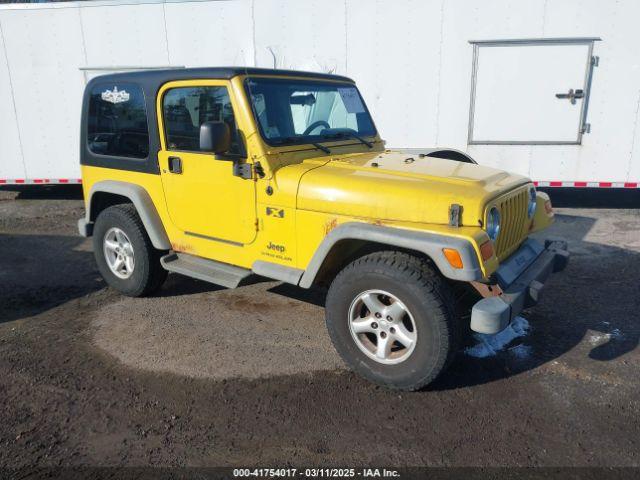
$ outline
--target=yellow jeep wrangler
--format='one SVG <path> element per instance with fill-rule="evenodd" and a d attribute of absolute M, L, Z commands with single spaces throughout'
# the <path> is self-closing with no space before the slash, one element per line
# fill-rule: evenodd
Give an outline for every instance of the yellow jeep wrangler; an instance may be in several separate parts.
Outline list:
<path fill-rule="evenodd" d="M 440 374 L 456 352 L 463 326 L 482 333 L 499 333 L 521 310 L 536 303 L 547 276 L 564 268 L 568 259 L 566 242 L 548 240 L 544 246 L 527 236 L 546 227 L 554 220 L 550 200 L 525 177 L 478 165 L 462 151 L 433 149 L 414 154 L 386 150 L 363 99 L 351 78 L 305 72 L 236 67 L 162 70 L 106 75 L 91 79 L 84 94 L 80 145 L 86 216 L 78 222 L 81 235 L 92 236 L 97 266 L 108 284 L 128 296 L 144 296 L 158 289 L 171 271 L 234 289 L 253 274 L 306 288 L 326 286 L 326 324 L 335 348 L 353 370 L 373 381 L 391 388 L 413 390 L 425 386 Z M 455 296 L 466 287 L 477 293 L 476 302 L 464 312 Z"/>

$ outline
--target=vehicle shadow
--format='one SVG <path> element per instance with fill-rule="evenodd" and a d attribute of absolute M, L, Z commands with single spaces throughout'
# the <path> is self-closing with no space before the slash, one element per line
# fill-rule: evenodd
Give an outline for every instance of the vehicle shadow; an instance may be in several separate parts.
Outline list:
<path fill-rule="evenodd" d="M 565 207 L 586 208 L 628 209 L 636 209 L 640 208 L 640 189 L 636 188 L 568 188 L 565 187 L 557 188 L 552 187 L 548 188 L 542 187 L 537 189 L 546 193 L 551 197 L 554 207 L 559 208 Z"/>
<path fill-rule="evenodd" d="M 92 253 L 84 238 L 76 236 L 0 234 L 0 249 L 3 253 L 0 259 L 0 323 L 26 318 L 40 313 L 103 288 L 105 284 L 97 271 Z"/>
<path fill-rule="evenodd" d="M 213 292 L 226 289 L 224 287 L 182 275 L 170 273 L 162 288 L 152 294 L 151 297 L 163 298 L 176 297 L 208 292 Z"/>
<path fill-rule="evenodd" d="M 282 283 L 268 289 L 268 292 L 280 295 L 318 306 L 323 307 L 325 306 L 326 293 L 324 290 L 314 289 L 306 289 L 290 284 Z"/>
<path fill-rule="evenodd" d="M 65 184 L 58 184 L 54 185 L 6 185 L 1 187 L 0 191 L 14 192 L 18 193 L 15 197 L 16 200 L 82 200 L 83 194 L 82 185 L 78 184 L 69 185 Z"/>
<path fill-rule="evenodd" d="M 178 274 L 170 273 L 167 279 L 161 289 L 150 296 L 162 298 L 167 297 L 179 297 L 179 296 L 218 291 L 228 289 L 219 285 L 193 278 Z M 251 275 L 243 280 L 238 288 L 260 283 L 273 282 L 273 280 L 256 275 Z"/>

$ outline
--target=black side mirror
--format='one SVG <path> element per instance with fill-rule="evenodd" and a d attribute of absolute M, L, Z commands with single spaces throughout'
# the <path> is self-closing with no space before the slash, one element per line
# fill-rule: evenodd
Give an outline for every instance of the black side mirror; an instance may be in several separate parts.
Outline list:
<path fill-rule="evenodd" d="M 220 154 L 228 152 L 231 146 L 231 134 L 229 126 L 225 122 L 215 121 L 208 121 L 200 125 L 200 134 L 199 143 L 200 151 L 207 152 L 211 152 L 216 154 Z"/>

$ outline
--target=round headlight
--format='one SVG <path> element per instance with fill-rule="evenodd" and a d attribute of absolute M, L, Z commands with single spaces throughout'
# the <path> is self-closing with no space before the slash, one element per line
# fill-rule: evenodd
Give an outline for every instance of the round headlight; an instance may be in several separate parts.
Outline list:
<path fill-rule="evenodd" d="M 494 242 L 498 236 L 500 229 L 500 214 L 498 209 L 494 205 L 490 210 L 488 214 L 487 221 L 486 230 L 489 237 Z"/>
<path fill-rule="evenodd" d="M 531 187 L 529 191 L 528 217 L 528 218 L 532 218 L 535 213 L 537 204 L 536 199 L 536 191 L 535 187 Z"/>

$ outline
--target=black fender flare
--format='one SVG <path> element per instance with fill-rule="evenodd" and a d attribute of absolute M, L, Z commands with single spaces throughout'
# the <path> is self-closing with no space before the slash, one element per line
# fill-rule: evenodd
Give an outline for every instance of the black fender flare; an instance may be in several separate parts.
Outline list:
<path fill-rule="evenodd" d="M 111 193 L 128 198 L 134 205 L 139 215 L 153 245 L 156 249 L 163 250 L 167 250 L 171 249 L 171 245 L 162 221 L 158 213 L 154 203 L 149 194 L 144 188 L 139 185 L 120 181 L 107 180 L 98 182 L 93 185 L 87 198 L 85 218 L 79 220 L 79 231 L 86 236 L 90 236 L 90 229 L 86 227 L 91 224 L 96 220 L 92 216 L 92 210 L 91 206 L 94 195 L 99 192 Z"/>

